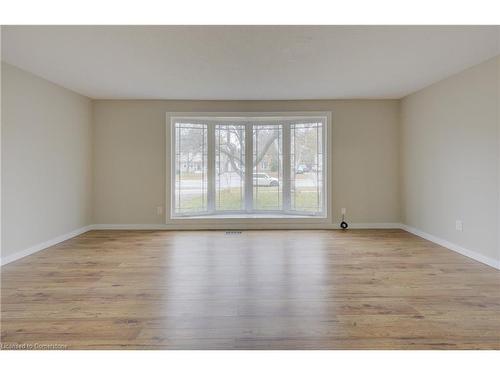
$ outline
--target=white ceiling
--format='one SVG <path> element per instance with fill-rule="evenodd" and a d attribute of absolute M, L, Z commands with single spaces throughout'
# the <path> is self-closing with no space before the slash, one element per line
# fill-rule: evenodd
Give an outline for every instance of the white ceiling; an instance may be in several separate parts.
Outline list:
<path fill-rule="evenodd" d="M 494 26 L 41 26 L 3 26 L 2 31 L 2 60 L 92 98 L 171 99 L 326 99 L 352 98 L 399 98 L 471 66 L 500 54 L 500 26 Z"/>

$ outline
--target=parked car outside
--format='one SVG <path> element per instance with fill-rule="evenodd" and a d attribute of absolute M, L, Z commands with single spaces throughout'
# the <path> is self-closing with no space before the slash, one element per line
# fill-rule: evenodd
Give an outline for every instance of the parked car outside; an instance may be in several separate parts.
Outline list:
<path fill-rule="evenodd" d="M 296 174 L 302 174 L 308 172 L 310 172 L 310 168 L 308 166 L 304 165 L 299 165 L 296 170 Z"/>
<path fill-rule="evenodd" d="M 253 176 L 254 182 L 254 186 L 279 186 L 279 182 L 277 178 L 271 177 L 267 174 L 263 173 L 254 173 Z"/>

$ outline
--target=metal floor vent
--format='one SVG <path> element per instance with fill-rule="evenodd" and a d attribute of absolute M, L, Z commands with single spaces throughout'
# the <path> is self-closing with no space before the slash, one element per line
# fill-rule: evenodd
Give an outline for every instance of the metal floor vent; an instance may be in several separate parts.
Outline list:
<path fill-rule="evenodd" d="M 243 233 L 240 231 L 226 231 L 225 234 L 228 235 L 240 235 Z"/>

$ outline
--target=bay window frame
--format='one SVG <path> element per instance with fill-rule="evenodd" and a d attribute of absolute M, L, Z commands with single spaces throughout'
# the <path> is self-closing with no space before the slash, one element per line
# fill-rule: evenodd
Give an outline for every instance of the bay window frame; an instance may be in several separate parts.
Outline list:
<path fill-rule="evenodd" d="M 328 219 L 330 215 L 329 203 L 331 194 L 331 174 L 330 170 L 331 160 L 331 143 L 329 139 L 330 132 L 331 112 L 257 112 L 243 113 L 226 112 L 222 113 L 202 112 L 176 113 L 167 113 L 167 144 L 170 151 L 167 155 L 170 159 L 170 171 L 167 171 L 167 179 L 170 183 L 167 199 L 170 204 L 169 214 L 167 220 L 184 219 L 212 219 L 232 217 L 243 218 L 267 214 L 269 218 L 287 218 Z M 183 213 L 175 213 L 175 188 L 177 176 L 175 163 L 176 153 L 175 124 L 180 122 L 203 125 L 207 125 L 207 211 Z M 303 123 L 317 123 L 322 122 L 322 176 L 321 195 L 322 203 L 320 212 L 312 212 L 291 210 L 291 125 Z M 215 132 L 216 125 L 244 125 L 245 131 L 245 145 L 244 201 L 243 208 L 238 210 L 217 210 L 215 195 L 216 191 L 215 166 L 216 155 Z M 280 185 L 282 197 L 282 207 L 278 210 L 258 210 L 253 207 L 253 167 L 253 125 L 282 125 L 282 165 L 283 171 Z"/>

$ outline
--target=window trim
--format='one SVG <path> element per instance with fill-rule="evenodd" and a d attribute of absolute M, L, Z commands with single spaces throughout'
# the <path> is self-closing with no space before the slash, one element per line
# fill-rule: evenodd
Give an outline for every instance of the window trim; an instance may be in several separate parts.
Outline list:
<path fill-rule="evenodd" d="M 280 221 L 287 222 L 293 221 L 298 222 L 302 221 L 323 223 L 331 221 L 331 193 L 332 189 L 331 154 L 331 112 L 324 112 L 313 111 L 309 112 L 166 112 L 166 154 L 167 158 L 166 179 L 166 197 L 165 218 L 167 224 L 177 220 L 184 220 L 208 222 L 213 219 L 219 222 L 224 219 L 234 221 L 235 218 L 240 222 L 251 222 L 257 220 L 261 222 L 268 219 L 272 222 Z M 323 121 L 322 131 L 323 141 L 323 178 L 322 197 L 323 201 L 322 212 L 318 214 L 307 212 L 291 210 L 289 206 L 290 202 L 286 205 L 288 210 L 283 209 L 279 210 L 220 210 L 216 212 L 205 212 L 182 214 L 175 213 L 175 184 L 176 180 L 175 171 L 175 122 L 180 118 L 187 119 L 192 123 L 208 125 L 207 129 L 214 129 L 214 125 L 234 124 L 235 119 L 246 126 L 245 151 L 253 142 L 248 135 L 252 134 L 252 125 L 267 124 L 271 121 L 279 121 L 285 124 L 284 128 L 290 128 L 290 123 L 297 123 L 297 120 L 306 121 L 317 121 L 320 116 Z M 289 178 L 290 160 L 283 160 L 283 170 L 288 172 L 288 178 L 283 174 L 283 191 L 287 189 L 285 185 L 290 183 Z M 210 130 L 207 130 L 208 149 L 214 150 L 215 146 L 215 137 L 210 137 Z M 245 186 L 253 185 L 253 174 L 245 173 Z M 246 166 L 250 160 L 253 165 L 253 152 L 245 152 Z M 247 195 L 253 195 L 253 189 L 245 189 L 245 201 L 247 201 Z M 208 177 L 206 183 L 215 185 L 215 181 L 211 181 Z M 283 147 L 291 147 L 283 139 Z M 289 131 L 283 131 L 283 138 L 287 133 L 290 137 Z M 287 194 L 283 194 L 283 203 L 285 203 Z M 208 161 L 207 169 L 211 167 Z"/>

